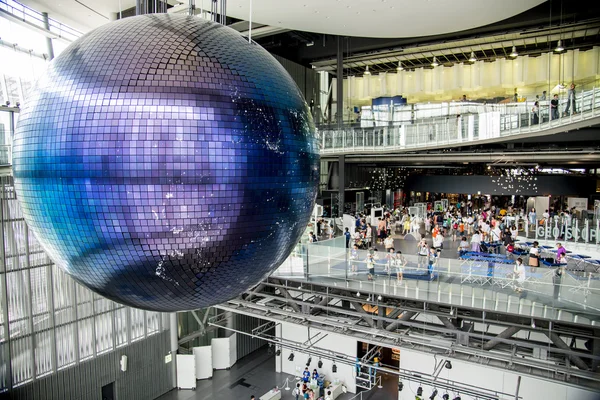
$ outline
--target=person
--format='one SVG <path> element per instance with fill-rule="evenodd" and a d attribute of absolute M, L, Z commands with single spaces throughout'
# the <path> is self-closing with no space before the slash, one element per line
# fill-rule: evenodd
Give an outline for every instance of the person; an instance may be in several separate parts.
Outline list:
<path fill-rule="evenodd" d="M 566 115 L 570 115 L 571 106 L 572 108 L 573 115 L 577 113 L 576 108 L 576 104 L 575 95 L 576 97 L 575 84 L 571 82 L 570 88 L 568 92 L 567 104 L 564 113 Z"/>
<path fill-rule="evenodd" d="M 292 395 L 294 395 L 296 400 L 298 400 L 301 393 L 300 384 L 301 383 L 297 383 L 295 388 L 294 389 L 292 393 Z"/>
<path fill-rule="evenodd" d="M 517 88 L 514 88 L 513 102 L 518 102 L 518 97 Z"/>
<path fill-rule="evenodd" d="M 255 400 L 256 399 L 254 395 L 251 395 L 250 400 Z"/>
<path fill-rule="evenodd" d="M 388 248 L 390 249 L 385 249 L 387 250 L 386 257 L 387 262 L 386 263 L 385 272 L 389 274 L 391 274 L 392 267 L 394 266 L 395 262 L 395 249 L 393 248 Z"/>
<path fill-rule="evenodd" d="M 346 242 L 346 248 L 348 249 L 350 248 L 349 244 L 350 244 L 351 235 L 349 231 L 349 227 L 348 229 L 346 226 L 344 234 Z"/>
<path fill-rule="evenodd" d="M 539 124 L 539 102 L 537 101 L 536 100 L 532 109 L 532 124 Z"/>
<path fill-rule="evenodd" d="M 359 256 L 358 255 L 358 245 L 354 244 L 352 249 L 350 253 L 351 273 L 351 275 L 356 275 L 358 274 L 358 270 L 357 261 Z"/>
<path fill-rule="evenodd" d="M 437 249 L 431 248 L 430 251 L 428 258 L 428 272 L 430 276 L 431 281 L 432 280 L 434 276 L 434 268 L 437 264 L 437 261 L 441 254 L 441 249 Z"/>
<path fill-rule="evenodd" d="M 312 375 L 312 379 L 314 380 L 318 380 L 319 376 L 318 371 L 317 373 L 317 369 L 314 369 Z"/>
<path fill-rule="evenodd" d="M 471 239 L 471 251 L 474 252 L 480 252 L 481 237 L 479 231 L 480 230 L 476 230 L 472 236 Z"/>
<path fill-rule="evenodd" d="M 548 91 L 544 90 L 540 99 L 540 100 L 544 101 L 547 100 L 547 92 Z"/>
<path fill-rule="evenodd" d="M 538 267 L 539 265 L 540 251 L 539 247 L 539 243 L 535 240 L 529 251 L 529 266 L 532 267 Z"/>
<path fill-rule="evenodd" d="M 417 248 L 418 260 L 417 266 L 419 269 L 422 265 L 426 265 L 426 263 L 427 257 L 429 253 L 429 248 L 425 238 L 422 238 L 420 242 L 417 244 Z"/>
<path fill-rule="evenodd" d="M 315 234 L 311 231 L 309 234 L 309 241 L 310 243 L 314 243 L 318 241 L 318 240 Z"/>
<path fill-rule="evenodd" d="M 375 272 L 375 262 L 374 249 L 370 248 L 367 256 L 365 260 L 368 272 L 368 280 L 373 280 Z"/>
<path fill-rule="evenodd" d="M 307 384 L 309 382 L 310 378 L 310 372 L 308 368 L 309 367 L 305 367 L 305 371 L 304 369 L 302 378 L 303 382 Z"/>
<path fill-rule="evenodd" d="M 468 100 L 467 101 L 467 96 L 464 94 L 463 93 L 462 100 L 463 102 L 467 102 Z"/>
<path fill-rule="evenodd" d="M 553 98 L 550 103 L 551 103 L 550 107 L 551 109 L 551 119 L 554 120 L 559 118 L 559 105 L 558 94 L 554 94 Z"/>
<path fill-rule="evenodd" d="M 526 279 L 526 272 L 525 267 L 523 264 L 523 260 L 519 257 L 516 261 L 513 272 L 514 272 L 514 276 L 516 280 L 516 288 L 515 290 L 520 293 L 523 289 L 523 285 Z"/>
<path fill-rule="evenodd" d="M 384 240 L 384 246 L 387 252 L 394 247 L 394 240 L 391 236 L 387 236 Z"/>
<path fill-rule="evenodd" d="M 403 271 L 406 266 L 408 262 L 402 254 L 400 250 L 398 250 L 395 257 L 394 262 L 396 270 L 397 278 L 397 282 L 400 286 L 403 282 Z"/>
<path fill-rule="evenodd" d="M 372 242 L 372 237 L 373 233 L 372 228 L 370 224 L 367 224 L 366 227 L 366 232 L 365 237 L 367 246 L 370 246 Z"/>
<path fill-rule="evenodd" d="M 563 247 L 561 243 L 557 243 L 556 259 L 556 263 L 561 265 L 559 269 L 558 271 L 557 269 L 557 274 L 562 275 L 564 272 L 567 263 L 566 256 L 567 253 L 565 248 Z"/>
<path fill-rule="evenodd" d="M 385 221 L 381 218 L 379 218 L 378 221 L 377 232 L 378 230 L 378 243 L 383 243 L 383 241 L 386 237 L 386 225 Z"/>
<path fill-rule="evenodd" d="M 433 248 L 438 249 L 443 249 L 444 237 L 444 235 L 440 233 L 438 234 L 437 234 L 433 240 Z"/>
<path fill-rule="evenodd" d="M 510 228 L 510 234 L 512 238 L 513 242 L 517 240 L 518 235 L 518 231 L 517 227 L 513 224 Z"/>
<path fill-rule="evenodd" d="M 528 215 L 529 223 L 529 224 L 534 226 L 535 228 L 536 220 L 536 212 L 535 208 L 532 208 Z"/>
<path fill-rule="evenodd" d="M 464 236 L 463 236 L 459 245 L 458 248 L 459 257 L 461 257 L 469 251 L 469 243 L 467 242 L 467 238 Z"/>

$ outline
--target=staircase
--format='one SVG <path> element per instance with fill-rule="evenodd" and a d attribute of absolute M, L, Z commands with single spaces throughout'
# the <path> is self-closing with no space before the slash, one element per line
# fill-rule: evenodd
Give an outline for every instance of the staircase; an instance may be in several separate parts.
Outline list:
<path fill-rule="evenodd" d="M 375 369 L 371 365 L 373 364 L 373 360 L 378 354 L 380 355 L 382 351 L 382 347 L 373 347 L 361 358 L 359 367 L 356 367 L 356 375 L 355 379 L 356 387 L 361 389 L 368 390 L 372 389 L 376 384 L 375 373 L 376 373 Z"/>

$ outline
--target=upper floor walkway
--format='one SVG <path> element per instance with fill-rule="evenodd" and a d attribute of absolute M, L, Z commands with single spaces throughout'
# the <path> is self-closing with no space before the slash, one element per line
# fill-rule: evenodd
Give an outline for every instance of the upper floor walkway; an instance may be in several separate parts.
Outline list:
<path fill-rule="evenodd" d="M 368 112 L 363 111 L 361 127 L 325 128 L 320 130 L 321 154 L 325 156 L 359 154 L 385 154 L 389 153 L 483 144 L 530 137 L 543 136 L 600 124 L 600 89 L 594 88 L 578 93 L 575 97 L 575 105 L 569 105 L 566 97 L 560 100 L 558 108 L 554 113 L 549 100 L 539 101 L 539 111 L 535 114 L 534 107 L 535 101 L 501 104 L 487 104 L 463 102 L 393 106 L 384 106 L 380 109 L 370 107 Z"/>

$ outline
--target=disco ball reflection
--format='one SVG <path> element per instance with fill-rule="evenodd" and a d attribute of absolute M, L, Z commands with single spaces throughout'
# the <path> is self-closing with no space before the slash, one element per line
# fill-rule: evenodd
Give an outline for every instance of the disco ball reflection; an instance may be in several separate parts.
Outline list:
<path fill-rule="evenodd" d="M 239 295 L 268 275 L 285 260 L 303 233 L 314 205 L 319 177 L 319 154 L 312 117 L 297 86 L 281 65 L 260 46 L 252 44 L 230 28 L 194 17 L 160 14 L 131 17 L 100 27 L 76 41 L 51 63 L 45 75 L 38 82 L 20 116 L 14 142 L 13 163 L 15 186 L 25 219 L 51 258 L 76 280 L 101 295 L 124 304 L 149 310 L 172 311 L 195 309 L 221 303 Z"/>

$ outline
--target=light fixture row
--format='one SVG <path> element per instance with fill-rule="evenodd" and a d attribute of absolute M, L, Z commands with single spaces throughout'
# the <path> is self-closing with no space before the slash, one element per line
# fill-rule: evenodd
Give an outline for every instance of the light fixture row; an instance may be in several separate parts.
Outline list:
<path fill-rule="evenodd" d="M 565 49 L 562 44 L 562 40 L 558 40 L 557 47 L 553 50 L 558 53 L 563 52 Z M 511 53 L 508 55 L 512 58 L 516 58 L 519 54 L 515 46 L 513 44 Z M 438 61 L 436 56 L 434 56 L 432 61 L 430 65 L 435 68 L 440 65 Z M 470 55 L 468 62 L 476 62 L 477 58 L 473 50 Z M 403 71 L 404 69 L 401 61 L 399 61 L 396 69 L 398 71 Z M 365 70 L 364 75 L 371 75 L 371 72 L 369 70 L 369 66 L 367 65 Z"/>

